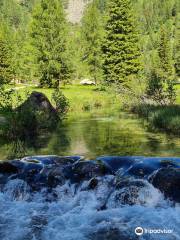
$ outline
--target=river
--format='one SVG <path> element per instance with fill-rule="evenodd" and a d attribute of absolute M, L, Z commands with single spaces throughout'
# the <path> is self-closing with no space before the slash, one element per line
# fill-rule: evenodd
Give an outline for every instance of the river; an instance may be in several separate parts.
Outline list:
<path fill-rule="evenodd" d="M 180 142 L 179 138 L 161 133 L 155 132 L 148 128 L 146 121 L 140 120 L 134 115 L 122 112 L 110 113 L 106 114 L 90 113 L 83 112 L 85 113 L 78 115 L 69 114 L 67 118 L 53 131 L 40 134 L 40 135 L 33 143 L 28 145 L 22 155 L 44 155 L 49 154 L 62 156 L 67 155 L 82 155 L 89 159 L 99 156 L 109 155 L 130 156 L 180 156 Z M 0 159 L 11 158 L 13 150 L 18 156 L 18 145 L 16 150 L 13 149 L 14 145 L 8 144 L 1 139 L 0 155 Z"/>

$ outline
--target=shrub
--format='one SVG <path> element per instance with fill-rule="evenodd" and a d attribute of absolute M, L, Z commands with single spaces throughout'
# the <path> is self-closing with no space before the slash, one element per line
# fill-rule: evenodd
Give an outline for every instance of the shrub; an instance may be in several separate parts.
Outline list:
<path fill-rule="evenodd" d="M 84 104 L 83 102 L 82 110 L 85 111 L 90 111 L 91 110 L 91 106 L 89 102 L 85 102 Z"/>
<path fill-rule="evenodd" d="M 101 108 L 102 107 L 102 103 L 100 101 L 96 100 L 94 104 L 94 107 L 97 108 Z"/>
<path fill-rule="evenodd" d="M 54 102 L 56 110 L 58 111 L 60 119 L 61 117 L 62 119 L 67 112 L 68 112 L 69 108 L 69 102 L 68 100 L 64 95 L 59 89 L 56 89 L 52 94 L 52 101 Z"/>

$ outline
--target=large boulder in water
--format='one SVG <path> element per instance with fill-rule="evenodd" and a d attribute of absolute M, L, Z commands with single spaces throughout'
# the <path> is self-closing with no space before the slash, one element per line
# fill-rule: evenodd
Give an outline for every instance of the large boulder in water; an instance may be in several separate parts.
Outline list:
<path fill-rule="evenodd" d="M 155 199 L 161 198 L 161 193 L 156 189 L 147 181 L 142 179 L 135 179 L 129 178 L 131 179 L 120 179 L 116 182 L 114 190 L 110 196 L 107 202 L 107 207 L 110 208 L 118 208 L 121 206 L 128 205 L 132 206 L 133 205 L 139 205 L 148 206 L 152 204 L 155 195 Z"/>
<path fill-rule="evenodd" d="M 79 161 L 73 165 L 68 169 L 67 167 L 66 172 L 66 176 L 73 182 L 79 183 L 86 180 L 89 180 L 95 177 L 101 176 L 108 175 L 112 174 L 112 170 L 106 165 L 103 162 L 99 161 Z"/>
<path fill-rule="evenodd" d="M 180 168 L 160 168 L 162 169 L 158 170 L 154 176 L 152 176 L 150 180 L 154 186 L 155 187 L 159 189 L 160 191 L 164 193 L 165 197 L 169 198 L 171 200 L 178 202 L 180 202 Z"/>
<path fill-rule="evenodd" d="M 5 174 L 13 174 L 18 173 L 18 169 L 15 165 L 14 166 L 12 162 L 8 161 L 6 162 L 1 162 L 0 165 L 0 173 Z"/>
<path fill-rule="evenodd" d="M 47 97 L 43 93 L 34 91 L 31 94 L 23 104 L 19 106 L 16 110 L 22 113 L 31 115 L 34 119 L 38 125 L 38 126 L 45 127 L 50 126 L 58 120 L 58 114 L 56 110 L 52 105 Z"/>
<path fill-rule="evenodd" d="M 9 176 L 14 175 L 16 175 L 17 174 L 19 170 L 17 166 L 16 168 L 16 166 L 11 163 L 13 162 L 7 161 L 5 162 L 0 162 L 0 188 L 5 184 L 7 183 Z"/>

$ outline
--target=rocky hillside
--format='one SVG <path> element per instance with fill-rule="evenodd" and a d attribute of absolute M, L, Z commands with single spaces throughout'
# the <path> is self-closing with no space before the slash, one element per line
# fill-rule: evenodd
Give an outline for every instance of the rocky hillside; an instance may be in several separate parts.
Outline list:
<path fill-rule="evenodd" d="M 85 7 L 90 0 L 69 0 L 68 6 L 67 8 L 67 12 L 68 20 L 73 23 L 76 24 L 74 23 L 79 23 L 83 14 L 84 8 L 85 10 Z"/>

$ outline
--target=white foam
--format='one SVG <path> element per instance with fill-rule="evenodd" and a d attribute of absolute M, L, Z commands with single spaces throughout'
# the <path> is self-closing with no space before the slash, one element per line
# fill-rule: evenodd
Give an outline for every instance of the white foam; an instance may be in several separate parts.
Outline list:
<path fill-rule="evenodd" d="M 170 202 L 164 200 L 162 195 L 159 191 L 149 184 L 146 190 L 140 191 L 139 198 L 145 200 L 145 205 L 136 204 L 132 206 L 117 206 L 109 205 L 108 209 L 101 211 L 97 210 L 102 203 L 102 199 L 106 199 L 108 188 L 108 181 L 101 181 L 96 190 L 82 190 L 83 188 L 76 189 L 76 185 L 70 185 L 67 181 L 64 186 L 55 188 L 55 192 L 57 196 L 56 200 L 49 202 L 46 201 L 47 196 L 45 189 L 29 197 L 28 186 L 20 180 L 13 180 L 5 186 L 5 192 L 0 192 L 0 239 L 5 240 L 80 240 L 88 240 L 91 233 L 103 228 L 115 227 L 129 234 L 134 234 L 135 227 L 140 226 L 147 228 L 159 228 L 174 229 L 173 235 L 156 235 L 146 236 L 141 239 L 150 239 L 167 240 L 180 239 L 180 206 L 172 207 Z M 23 194 L 17 195 L 21 197 L 14 197 L 14 187 L 23 186 Z M 145 195 L 143 191 L 147 191 Z"/>

